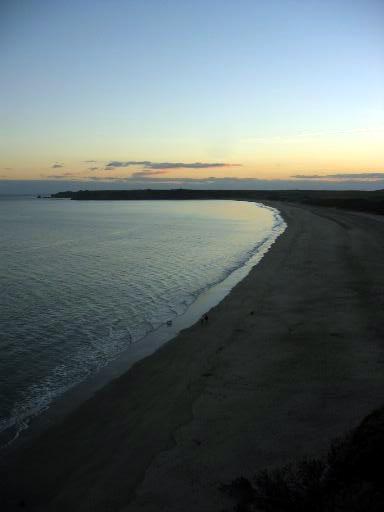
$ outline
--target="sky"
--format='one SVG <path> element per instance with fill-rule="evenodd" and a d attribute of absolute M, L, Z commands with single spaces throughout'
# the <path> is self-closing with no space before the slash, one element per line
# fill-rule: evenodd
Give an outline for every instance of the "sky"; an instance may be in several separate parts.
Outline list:
<path fill-rule="evenodd" d="M 59 190 L 70 188 L 162 188 L 178 186 L 209 188 L 384 188 L 384 1 L 379 0 L 93 0 L 0 0 L 0 192 Z"/>

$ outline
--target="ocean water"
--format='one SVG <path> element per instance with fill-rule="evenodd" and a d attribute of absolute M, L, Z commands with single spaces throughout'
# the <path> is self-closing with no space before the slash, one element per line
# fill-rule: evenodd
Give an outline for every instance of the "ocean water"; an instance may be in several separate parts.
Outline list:
<path fill-rule="evenodd" d="M 31 418 L 46 409 L 58 397 L 117 358 L 130 344 L 139 343 L 145 336 L 186 311 L 201 293 L 223 280 L 274 240 L 283 229 L 283 221 L 276 211 L 253 203 L 230 201 L 189 201 L 81 202 L 65 200 L 40 200 L 32 198 L 0 198 L 0 438 L 9 443 L 27 426 Z"/>

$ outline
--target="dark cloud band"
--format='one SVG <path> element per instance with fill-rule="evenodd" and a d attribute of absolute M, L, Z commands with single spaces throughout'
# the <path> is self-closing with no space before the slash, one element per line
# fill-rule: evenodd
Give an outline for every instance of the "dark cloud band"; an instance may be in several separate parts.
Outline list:
<path fill-rule="evenodd" d="M 190 169 L 223 168 L 226 167 L 236 167 L 242 164 L 230 164 L 218 162 L 213 163 L 201 162 L 188 163 L 182 162 L 162 162 L 140 161 L 111 161 L 106 164 L 105 169 L 110 170 L 117 168 L 124 168 L 132 166 L 140 166 L 147 170 L 158 170 L 181 169 L 183 168 Z"/>
<path fill-rule="evenodd" d="M 297 174 L 290 177 L 293 178 L 303 180 L 332 180 L 330 179 L 339 180 L 380 180 L 384 179 L 384 173 L 370 173 L 340 173 L 323 175 L 313 174 L 306 175 L 304 174 Z"/>
<path fill-rule="evenodd" d="M 168 171 L 164 170 L 158 170 L 146 169 L 144 170 L 138 171 L 133 173 L 131 176 L 131 178 L 143 178 L 152 177 L 165 174 Z"/>

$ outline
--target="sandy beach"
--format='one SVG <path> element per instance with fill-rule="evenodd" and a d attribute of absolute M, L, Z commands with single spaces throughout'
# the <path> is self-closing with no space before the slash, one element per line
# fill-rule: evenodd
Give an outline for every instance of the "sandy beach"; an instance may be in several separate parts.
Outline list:
<path fill-rule="evenodd" d="M 304 455 L 316 455 L 328 448 L 330 440 L 356 426 L 372 409 L 383 405 L 384 373 L 384 217 L 275 202 L 289 227 L 262 260 L 209 315 L 209 321 L 185 330 L 151 356 L 136 364 L 129 372 L 109 384 L 62 421 L 4 461 L 1 476 L 2 510 L 128 512 L 231 511 L 234 505 L 229 496 L 222 492 L 221 486 L 241 476 L 249 478 L 259 469 L 287 463 Z"/>

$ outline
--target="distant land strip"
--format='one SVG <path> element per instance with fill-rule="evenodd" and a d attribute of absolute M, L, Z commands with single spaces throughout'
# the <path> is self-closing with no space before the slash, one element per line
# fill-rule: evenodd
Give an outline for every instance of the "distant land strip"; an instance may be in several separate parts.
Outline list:
<path fill-rule="evenodd" d="M 195 200 L 200 199 L 267 201 L 280 201 L 317 206 L 331 207 L 383 215 L 384 211 L 384 190 L 370 191 L 353 191 L 281 190 L 204 190 L 182 189 L 162 190 L 142 189 L 140 190 L 92 190 L 68 191 L 52 194 L 51 198 L 61 199 L 65 198 L 75 200 Z"/>

